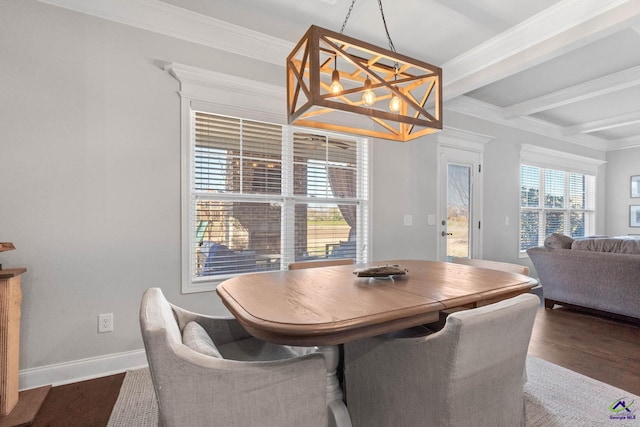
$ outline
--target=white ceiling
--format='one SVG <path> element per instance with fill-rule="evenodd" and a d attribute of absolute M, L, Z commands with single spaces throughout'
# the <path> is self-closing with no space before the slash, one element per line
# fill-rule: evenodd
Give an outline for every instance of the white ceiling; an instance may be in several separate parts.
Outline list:
<path fill-rule="evenodd" d="M 640 146 L 640 0 L 383 0 L 384 13 L 391 38 L 398 52 L 442 67 L 445 110 L 453 110 L 600 150 L 610 150 Z M 340 30 L 352 0 L 162 0 L 135 0 L 147 6 L 162 4 L 174 14 L 186 13 L 229 23 L 264 34 L 265 38 L 282 49 L 294 45 L 312 23 L 336 31 Z M 388 46 L 377 0 L 360 0 L 355 3 L 344 34 L 384 47 Z M 68 7 L 80 0 L 40 0 L 48 3 Z M 125 0 L 101 0 L 113 6 Z"/>

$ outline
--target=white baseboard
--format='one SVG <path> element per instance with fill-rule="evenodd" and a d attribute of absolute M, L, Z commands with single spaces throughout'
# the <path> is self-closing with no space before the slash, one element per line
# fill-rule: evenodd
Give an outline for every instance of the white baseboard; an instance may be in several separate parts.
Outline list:
<path fill-rule="evenodd" d="M 74 361 L 40 367 L 21 370 L 19 373 L 19 390 L 25 390 L 48 385 L 56 386 L 110 375 L 126 371 L 126 370 L 139 368 L 147 366 L 147 359 L 144 349 L 133 351 L 113 354 L 92 358 L 82 359 Z"/>

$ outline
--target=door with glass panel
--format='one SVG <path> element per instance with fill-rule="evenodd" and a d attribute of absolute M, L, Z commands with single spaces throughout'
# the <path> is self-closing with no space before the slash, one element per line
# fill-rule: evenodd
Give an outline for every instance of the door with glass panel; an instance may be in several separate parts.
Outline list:
<path fill-rule="evenodd" d="M 438 224 L 439 228 L 439 260 L 449 260 L 453 257 L 475 258 L 480 256 L 480 208 L 479 204 L 481 187 L 479 178 L 481 154 L 477 152 L 442 146 L 440 162 L 440 204 Z"/>

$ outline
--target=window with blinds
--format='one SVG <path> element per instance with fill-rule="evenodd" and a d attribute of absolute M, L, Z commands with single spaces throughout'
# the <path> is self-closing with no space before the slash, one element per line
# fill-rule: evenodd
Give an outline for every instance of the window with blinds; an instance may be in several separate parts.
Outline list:
<path fill-rule="evenodd" d="M 294 128 L 192 111 L 192 171 L 190 179 L 191 206 L 190 227 L 190 275 L 194 281 L 216 280 L 241 273 L 286 269 L 289 262 L 327 258 L 352 258 L 358 262 L 366 262 L 367 165 L 365 139 L 331 135 L 318 132 L 302 132 Z"/>
<path fill-rule="evenodd" d="M 521 169 L 520 237 L 520 251 L 523 252 L 530 247 L 543 245 L 545 237 L 553 233 L 560 233 L 576 237 L 582 237 L 594 233 L 595 225 L 595 176 L 559 170 L 548 169 L 522 164 Z"/>

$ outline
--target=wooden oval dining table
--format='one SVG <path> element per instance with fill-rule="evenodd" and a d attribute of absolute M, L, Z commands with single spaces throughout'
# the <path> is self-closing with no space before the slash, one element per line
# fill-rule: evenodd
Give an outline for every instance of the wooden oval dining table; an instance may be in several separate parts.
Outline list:
<path fill-rule="evenodd" d="M 350 420 L 336 373 L 339 357 L 339 345 L 356 339 L 378 335 L 438 321 L 443 311 L 461 308 L 472 308 L 492 303 L 530 291 L 535 284 L 530 277 L 514 273 L 444 262 L 420 260 L 390 260 L 357 265 L 347 265 L 296 270 L 246 274 L 223 281 L 216 289 L 224 304 L 250 334 L 256 337 L 273 343 L 297 346 L 317 346 L 327 359 L 327 385 L 329 412 L 329 424 L 333 426 L 351 426 Z M 406 270 L 406 274 L 375 278 L 356 276 L 354 270 L 383 265 L 399 266 Z"/>

